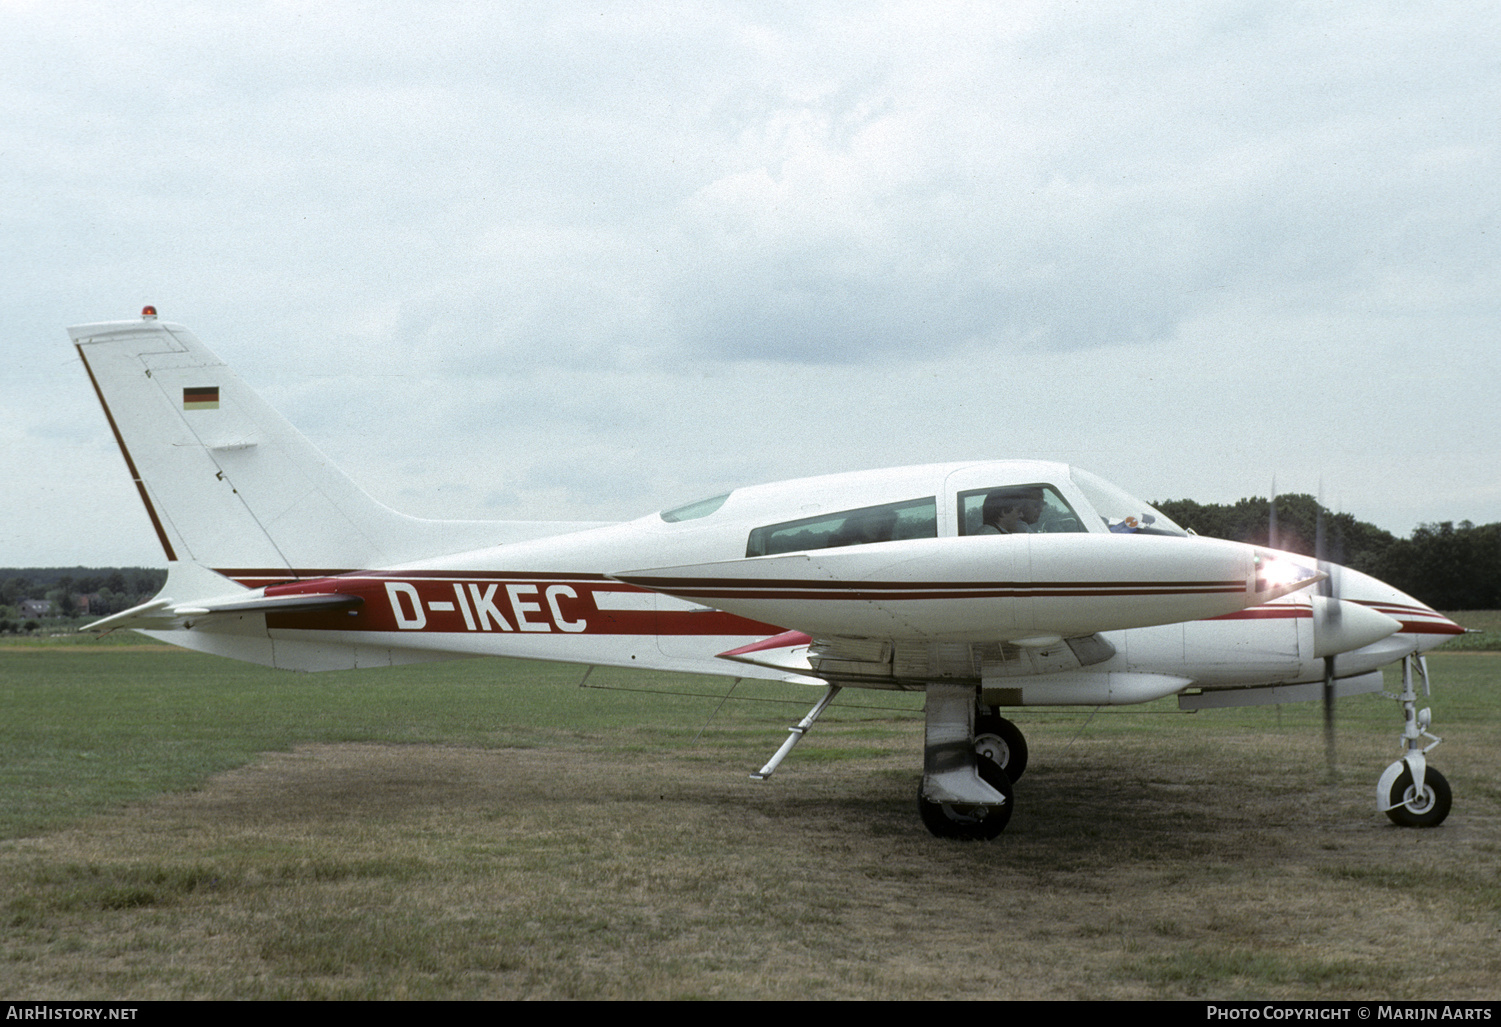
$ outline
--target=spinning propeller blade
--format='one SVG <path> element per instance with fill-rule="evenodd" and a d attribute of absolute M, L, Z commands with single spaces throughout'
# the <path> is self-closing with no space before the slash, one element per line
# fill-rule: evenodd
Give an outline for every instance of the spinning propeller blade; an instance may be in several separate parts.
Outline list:
<path fill-rule="evenodd" d="M 1275 550 L 1280 550 L 1278 526 L 1278 518 L 1276 501 L 1277 497 L 1276 479 L 1274 474 L 1272 481 L 1269 502 L 1268 548 Z"/>
<path fill-rule="evenodd" d="M 1340 589 L 1340 564 L 1331 558 L 1331 554 L 1338 556 L 1330 536 L 1330 530 L 1323 500 L 1323 492 L 1321 483 L 1318 504 L 1315 537 L 1315 553 L 1318 569 L 1327 575 L 1318 585 L 1320 595 L 1331 601 L 1324 605 L 1323 617 L 1315 622 L 1317 632 L 1321 627 L 1331 636 L 1341 633 L 1343 616 Z M 1337 653 L 1331 652 L 1324 656 L 1325 668 L 1323 687 L 1325 746 L 1328 768 L 1331 775 L 1336 773 L 1335 689 Z"/>

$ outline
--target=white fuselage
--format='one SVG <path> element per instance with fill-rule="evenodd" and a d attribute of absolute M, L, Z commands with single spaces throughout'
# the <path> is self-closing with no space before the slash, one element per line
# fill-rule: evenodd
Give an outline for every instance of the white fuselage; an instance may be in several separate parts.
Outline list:
<path fill-rule="evenodd" d="M 887 688 L 917 687 L 932 679 L 972 680 L 1017 703 L 1138 701 L 1182 690 L 1318 681 L 1326 673 L 1316 629 L 1318 599 L 1303 590 L 1243 609 L 1257 586 L 1250 548 L 1204 539 L 1118 533 L 1062 464 L 1006 461 L 922 466 L 795 480 L 736 490 L 707 512 L 670 520 L 660 515 L 377 570 L 354 568 L 291 581 L 285 568 L 218 568 L 219 572 L 267 595 L 338 594 L 362 598 L 358 610 L 277 613 L 204 621 L 194 630 L 162 632 L 176 643 L 245 658 L 247 645 L 260 650 L 260 663 L 309 670 L 460 656 L 498 655 L 609 665 Z M 1357 675 L 1450 638 L 1456 629 L 1433 610 L 1369 577 L 1346 569 L 1340 577 L 1344 602 L 1395 617 L 1401 630 L 1341 651 L 1339 675 Z M 1018 483 L 1048 487 L 1054 522 L 1022 536 L 977 532 L 964 495 Z M 836 539 L 856 518 L 845 514 L 890 508 L 918 527 L 867 540 Z M 807 633 L 764 657 L 729 662 L 719 656 L 789 629 Z M 748 556 L 774 526 L 790 525 L 791 545 L 814 541 L 816 548 Z M 1072 636 L 1093 635 L 1092 649 Z"/>

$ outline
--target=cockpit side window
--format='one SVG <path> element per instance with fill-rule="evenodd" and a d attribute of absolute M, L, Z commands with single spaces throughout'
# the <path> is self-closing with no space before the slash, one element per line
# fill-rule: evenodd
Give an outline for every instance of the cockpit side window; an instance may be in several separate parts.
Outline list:
<path fill-rule="evenodd" d="M 751 531 L 745 554 L 750 557 L 918 538 L 937 538 L 936 496 L 922 499 L 826 514 L 757 528 Z"/>
<path fill-rule="evenodd" d="M 1051 485 L 1035 483 L 1018 485 L 1003 485 L 961 492 L 958 496 L 958 534 L 963 535 L 1021 533 L 1039 533 L 1084 532 L 1088 530 L 1069 503 Z"/>

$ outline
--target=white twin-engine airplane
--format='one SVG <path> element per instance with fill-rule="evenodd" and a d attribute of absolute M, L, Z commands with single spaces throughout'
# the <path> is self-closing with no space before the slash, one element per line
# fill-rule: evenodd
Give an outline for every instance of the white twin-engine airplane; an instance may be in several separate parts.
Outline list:
<path fill-rule="evenodd" d="M 842 687 L 926 691 L 926 751 L 918 804 L 924 824 L 939 837 L 991 838 L 1005 828 L 1026 759 L 1025 741 L 1002 707 L 1130 705 L 1176 695 L 1182 708 L 1280 703 L 1379 690 L 1382 665 L 1404 659 L 1405 752 L 1378 785 L 1378 806 L 1399 824 L 1432 826 L 1449 812 L 1449 786 L 1426 764 L 1428 711 L 1416 711 L 1413 672 L 1428 680 L 1420 654 L 1463 630 L 1420 602 L 1366 575 L 1286 553 L 1191 535 L 1158 511 L 1098 477 L 1067 465 L 1026 461 L 962 462 L 839 474 L 748 487 L 624 523 L 432 521 L 397 514 L 361 491 L 183 327 L 160 321 L 150 306 L 139 319 L 69 329 L 169 563 L 168 583 L 153 601 L 87 626 L 92 632 L 128 627 L 182 647 L 279 668 L 311 672 L 489 655 L 779 680 L 821 686 L 825 693 L 758 776 L 766 778 Z"/>

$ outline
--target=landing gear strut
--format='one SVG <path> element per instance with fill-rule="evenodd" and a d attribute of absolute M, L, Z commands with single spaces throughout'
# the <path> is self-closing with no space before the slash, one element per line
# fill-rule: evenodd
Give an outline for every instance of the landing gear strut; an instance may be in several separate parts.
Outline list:
<path fill-rule="evenodd" d="M 1430 733 L 1431 708 L 1417 709 L 1414 682 L 1414 669 L 1422 679 L 1425 697 L 1431 693 L 1425 657 L 1410 654 L 1403 660 L 1403 691 L 1400 697 L 1404 710 L 1404 728 L 1401 740 L 1404 756 L 1386 768 L 1377 785 L 1377 806 L 1393 823 L 1407 827 L 1434 827 L 1442 823 L 1450 812 L 1452 793 L 1444 775 L 1426 765 L 1426 754 L 1443 740 Z"/>
<path fill-rule="evenodd" d="M 1015 726 L 987 707 L 977 708 L 977 689 L 973 686 L 931 682 L 927 687 L 924 774 L 918 790 L 918 811 L 925 826 L 937 837 L 987 841 L 999 835 L 1010 820 L 1014 797 L 1012 768 L 1025 769 L 1026 743 Z"/>

